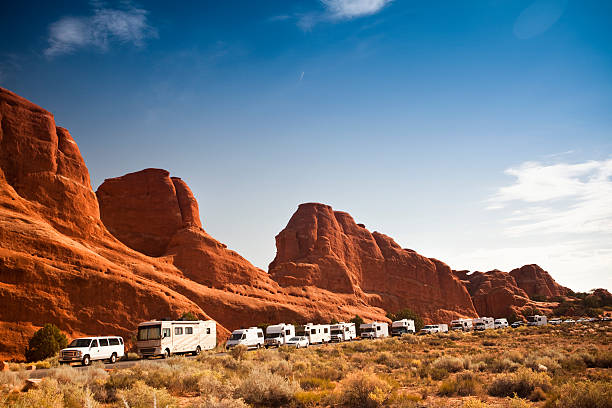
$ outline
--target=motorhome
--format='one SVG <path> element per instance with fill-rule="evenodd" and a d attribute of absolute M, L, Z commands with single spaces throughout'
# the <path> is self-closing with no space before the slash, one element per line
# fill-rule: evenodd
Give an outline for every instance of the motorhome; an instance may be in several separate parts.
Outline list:
<path fill-rule="evenodd" d="M 432 325 L 427 325 L 419 332 L 426 334 L 439 333 L 448 332 L 448 325 L 446 324 L 436 324 Z"/>
<path fill-rule="evenodd" d="M 507 328 L 508 326 L 508 322 L 506 318 L 499 318 L 494 320 L 494 328 L 496 329 L 503 328 Z"/>
<path fill-rule="evenodd" d="M 75 362 L 80 362 L 85 366 L 90 365 L 92 361 L 99 360 L 106 360 L 113 365 L 119 359 L 124 358 L 124 345 L 123 338 L 116 336 L 106 336 L 102 337 L 98 337 L 78 338 L 73 340 L 66 348 L 61 350 L 59 354 L 59 364 L 69 364 Z"/>
<path fill-rule="evenodd" d="M 140 323 L 138 329 L 136 346 L 139 354 L 143 357 L 163 356 L 165 358 L 173 354 L 181 354 L 190 353 L 194 355 L 198 354 L 203 350 L 208 350 L 216 347 L 216 324 L 213 320 L 201 321 L 179 321 L 157 320 Z"/>
<path fill-rule="evenodd" d="M 303 326 L 299 326 L 296 332 L 296 336 L 303 336 L 308 338 L 310 344 L 322 343 L 326 343 L 331 341 L 331 334 L 330 325 L 316 325 L 312 323 L 309 323 Z"/>
<path fill-rule="evenodd" d="M 373 322 L 371 323 L 365 323 L 360 325 L 361 338 L 381 338 L 389 336 L 388 325 L 387 323 L 379 322 Z"/>
<path fill-rule="evenodd" d="M 331 331 L 331 341 L 337 342 L 348 341 L 352 340 L 356 338 L 356 328 L 355 323 L 349 323 L 342 322 L 335 324 L 331 325 L 330 329 Z"/>
<path fill-rule="evenodd" d="M 473 324 L 472 319 L 457 319 L 459 320 L 455 320 L 451 321 L 451 325 L 450 330 L 452 330 L 471 331 L 473 327 Z"/>
<path fill-rule="evenodd" d="M 529 316 L 527 319 L 527 325 L 530 326 L 539 326 L 546 325 L 547 323 L 547 317 L 543 315 L 532 315 L 534 316 Z"/>
<path fill-rule="evenodd" d="M 494 318 L 490 317 L 483 317 L 479 318 L 473 319 L 473 324 L 474 330 L 480 331 L 494 328 Z"/>
<path fill-rule="evenodd" d="M 274 347 L 279 347 L 287 343 L 287 340 L 295 336 L 295 329 L 294 325 L 290 324 L 280 323 L 281 324 L 271 325 L 266 328 L 265 341 L 265 348 Z"/>
<path fill-rule="evenodd" d="M 229 338 L 226 343 L 226 349 L 230 349 L 234 347 L 239 345 L 243 345 L 249 348 L 259 348 L 264 346 L 264 338 L 263 329 L 255 327 L 250 327 L 250 328 L 234 330 Z"/>
<path fill-rule="evenodd" d="M 401 336 L 408 333 L 415 334 L 415 327 L 414 320 L 408 319 L 403 319 L 392 322 L 391 329 L 391 336 Z"/>

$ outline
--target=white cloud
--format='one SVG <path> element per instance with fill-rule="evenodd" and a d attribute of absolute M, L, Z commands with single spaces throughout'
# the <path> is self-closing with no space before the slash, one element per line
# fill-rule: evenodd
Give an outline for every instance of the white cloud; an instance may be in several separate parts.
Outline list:
<path fill-rule="evenodd" d="M 144 40 L 157 36 L 156 30 L 147 23 L 147 10 L 130 6 L 124 9 L 117 9 L 107 8 L 98 3 L 94 5 L 93 16 L 64 17 L 49 26 L 49 46 L 44 52 L 47 57 L 53 57 L 74 52 L 79 49 L 91 47 L 103 51 L 107 50 L 112 42 L 125 43 L 130 43 L 138 47 L 143 46 Z"/>
<path fill-rule="evenodd" d="M 327 9 L 330 17 L 336 19 L 349 19 L 374 14 L 378 12 L 393 0 L 321 0 L 321 1 Z"/>

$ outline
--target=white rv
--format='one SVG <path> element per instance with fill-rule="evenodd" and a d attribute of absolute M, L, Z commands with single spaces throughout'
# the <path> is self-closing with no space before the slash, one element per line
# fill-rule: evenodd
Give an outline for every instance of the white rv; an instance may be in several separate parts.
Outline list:
<path fill-rule="evenodd" d="M 330 326 L 331 332 L 331 341 L 335 341 L 339 342 L 352 340 L 356 338 L 356 328 L 355 323 L 346 323 L 342 322 L 340 323 L 334 324 Z"/>
<path fill-rule="evenodd" d="M 547 317 L 542 315 L 532 315 L 534 316 L 529 316 L 527 319 L 527 325 L 530 326 L 539 326 L 546 325 L 547 323 Z"/>
<path fill-rule="evenodd" d="M 290 324 L 280 323 L 281 324 L 271 325 L 266 328 L 265 341 L 265 348 L 274 347 L 279 347 L 282 345 L 286 344 L 289 339 L 295 336 L 295 329 L 294 325 Z"/>
<path fill-rule="evenodd" d="M 494 327 L 495 329 L 502 328 L 507 328 L 508 326 L 508 322 L 506 318 L 499 318 L 494 320 Z"/>
<path fill-rule="evenodd" d="M 482 318 L 473 319 L 473 324 L 474 330 L 481 331 L 494 328 L 494 319 L 491 317 L 480 317 Z"/>
<path fill-rule="evenodd" d="M 430 334 L 435 333 L 439 333 L 448 332 L 448 325 L 446 324 L 435 324 L 433 325 L 426 325 L 422 330 L 421 328 L 421 333 Z"/>
<path fill-rule="evenodd" d="M 226 349 L 229 349 L 239 345 L 243 345 L 249 348 L 259 348 L 264 346 L 264 336 L 262 328 L 253 327 L 249 327 L 251 328 L 234 330 L 229 338 L 226 343 Z"/>
<path fill-rule="evenodd" d="M 195 355 L 199 354 L 202 350 L 208 350 L 216 347 L 216 323 L 212 320 L 206 321 L 152 321 L 144 322 L 139 324 L 136 344 L 138 352 L 142 357 L 162 356 L 165 358 L 173 354 L 178 354 L 191 353 Z"/>
<path fill-rule="evenodd" d="M 450 330 L 452 330 L 471 331 L 473 327 L 473 324 L 472 319 L 457 319 L 459 320 L 455 320 L 451 321 L 451 325 Z"/>
<path fill-rule="evenodd" d="M 361 338 L 381 338 L 389 336 L 388 327 L 388 323 L 378 322 L 374 322 L 370 323 L 365 323 L 360 325 L 360 333 Z"/>
<path fill-rule="evenodd" d="M 308 338 L 310 344 L 322 343 L 326 343 L 331 341 L 331 334 L 330 325 L 322 325 L 309 323 L 303 326 L 299 326 L 296 332 L 296 336 L 303 336 Z"/>
<path fill-rule="evenodd" d="M 408 333 L 415 334 L 415 327 L 414 320 L 408 319 L 403 319 L 392 322 L 391 329 L 391 336 L 401 336 Z"/>

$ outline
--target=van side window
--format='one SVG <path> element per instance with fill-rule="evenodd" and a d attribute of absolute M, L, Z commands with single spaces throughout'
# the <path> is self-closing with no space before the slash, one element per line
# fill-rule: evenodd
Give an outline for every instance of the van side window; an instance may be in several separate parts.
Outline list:
<path fill-rule="evenodd" d="M 206 329 L 206 334 L 210 334 L 211 333 L 211 329 L 209 328 Z"/>
<path fill-rule="evenodd" d="M 171 335 L 171 329 L 169 328 L 164 328 L 162 331 L 162 337 L 170 337 Z"/>
<path fill-rule="evenodd" d="M 98 341 L 94 339 L 91 344 L 91 347 L 98 347 Z"/>
<path fill-rule="evenodd" d="M 122 346 L 124 343 L 122 338 L 120 336 L 119 341 Z"/>
<path fill-rule="evenodd" d="M 181 327 L 175 327 L 175 333 L 173 334 L 178 335 L 182 335 L 183 333 L 183 328 Z"/>
<path fill-rule="evenodd" d="M 109 339 L 99 339 L 99 343 L 100 347 L 105 347 L 109 345 L 108 340 Z"/>
<path fill-rule="evenodd" d="M 288 330 L 285 330 L 285 334 L 288 335 L 290 335 L 290 330 L 286 329 Z"/>
<path fill-rule="evenodd" d="M 186 327 L 185 330 L 185 334 L 193 334 L 193 327 Z"/>
<path fill-rule="evenodd" d="M 107 341 L 109 341 L 109 345 L 112 346 L 116 346 L 120 344 L 119 341 L 120 340 L 116 338 L 112 338 Z"/>

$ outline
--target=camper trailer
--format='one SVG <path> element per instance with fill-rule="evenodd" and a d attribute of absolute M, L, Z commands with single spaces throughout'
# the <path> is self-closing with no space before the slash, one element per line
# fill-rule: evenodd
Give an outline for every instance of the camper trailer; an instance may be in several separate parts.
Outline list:
<path fill-rule="evenodd" d="M 165 358 L 173 354 L 181 354 L 190 353 L 194 355 L 198 354 L 203 350 L 208 350 L 216 347 L 216 324 L 213 320 L 201 321 L 175 321 L 157 320 L 140 323 L 138 329 L 136 346 L 139 354 L 143 357 L 163 356 Z"/>
<path fill-rule="evenodd" d="M 499 319 L 495 319 L 494 324 L 495 329 L 502 328 L 507 328 L 508 326 L 508 322 L 506 318 L 497 318 Z"/>
<path fill-rule="evenodd" d="M 481 331 L 494 328 L 494 319 L 491 317 L 480 317 L 482 318 L 473 319 L 473 324 L 474 330 Z"/>
<path fill-rule="evenodd" d="M 331 332 L 331 341 L 336 342 L 348 341 L 352 340 L 356 338 L 356 328 L 355 323 L 346 323 L 342 322 L 340 323 L 334 324 L 330 326 Z"/>
<path fill-rule="evenodd" d="M 361 338 L 381 338 L 389 336 L 388 327 L 388 323 L 378 322 L 374 322 L 370 323 L 365 323 L 360 325 Z"/>
<path fill-rule="evenodd" d="M 403 319 L 392 322 L 391 329 L 391 336 L 401 336 L 408 333 L 415 334 L 415 327 L 414 320 Z"/>
<path fill-rule="evenodd" d="M 294 325 L 290 324 L 280 323 L 281 324 L 271 325 L 266 328 L 265 341 L 265 348 L 274 347 L 279 347 L 287 343 L 287 340 L 295 336 L 295 329 Z"/>
<path fill-rule="evenodd" d="M 547 323 L 547 317 L 542 315 L 532 315 L 534 316 L 529 316 L 527 319 L 527 325 L 530 326 L 539 326 L 546 325 Z"/>
<path fill-rule="evenodd" d="M 326 343 L 331 341 L 331 334 L 330 325 L 316 325 L 312 323 L 309 323 L 303 326 L 299 326 L 296 332 L 296 336 L 303 336 L 308 338 L 310 344 L 322 343 Z"/>
<path fill-rule="evenodd" d="M 433 325 L 426 325 L 420 332 L 424 334 L 442 333 L 447 332 L 448 332 L 448 325 L 446 324 L 435 324 Z"/>
<path fill-rule="evenodd" d="M 473 324 L 472 319 L 457 319 L 459 320 L 455 320 L 451 321 L 451 325 L 450 330 L 452 330 L 471 331 L 473 327 Z"/>
<path fill-rule="evenodd" d="M 251 328 L 234 330 L 229 338 L 226 343 L 226 349 L 230 349 L 239 345 L 243 345 L 249 348 L 261 348 L 264 344 L 264 336 L 262 328 L 253 327 L 249 327 Z"/>

